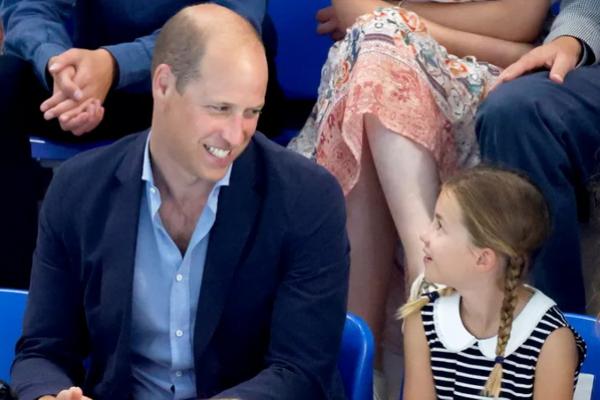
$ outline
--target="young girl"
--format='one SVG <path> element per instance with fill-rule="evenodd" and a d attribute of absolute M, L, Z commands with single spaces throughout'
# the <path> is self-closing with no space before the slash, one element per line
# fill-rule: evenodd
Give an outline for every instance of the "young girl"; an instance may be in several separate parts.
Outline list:
<path fill-rule="evenodd" d="M 553 301 L 541 292 L 523 284 L 532 252 L 541 245 L 549 229 L 548 211 L 542 195 L 532 184 L 514 173 L 482 167 L 478 167 L 457 174 L 443 185 L 436 204 L 432 227 L 422 237 L 426 279 L 448 285 L 444 289 L 428 293 L 401 308 L 400 313 L 405 320 L 404 345 L 406 362 L 404 400 L 496 398 L 509 399 L 572 399 L 574 388 L 586 349 L 581 337 L 569 326 Z"/>
<path fill-rule="evenodd" d="M 474 123 L 476 110 L 501 70 L 532 48 L 531 43 L 538 39 L 551 0 L 444 0 L 387 2 L 382 0 L 332 0 L 332 6 L 317 13 L 320 31 L 342 39 L 332 47 L 323 70 L 318 100 L 310 117 L 300 134 L 289 147 L 314 159 L 335 175 L 347 195 L 348 229 L 351 245 L 351 269 L 348 308 L 368 321 L 379 346 L 384 336 L 389 360 L 401 351 L 401 339 L 384 335 L 385 306 L 389 294 L 401 298 L 402 282 L 398 282 L 403 272 L 407 284 L 423 271 L 419 234 L 430 222 L 439 187 L 439 181 L 460 168 L 471 166 L 479 162 Z M 394 260 L 397 238 L 402 240 L 404 272 L 395 268 Z M 385 367 L 388 377 L 401 376 L 396 367 Z M 377 351 L 376 368 L 381 368 L 381 351 Z M 400 385 L 393 382 L 389 398 L 397 399 L 393 388 Z M 404 300 L 393 300 L 392 313 Z M 396 327 L 386 326 L 386 332 L 400 332 Z"/>

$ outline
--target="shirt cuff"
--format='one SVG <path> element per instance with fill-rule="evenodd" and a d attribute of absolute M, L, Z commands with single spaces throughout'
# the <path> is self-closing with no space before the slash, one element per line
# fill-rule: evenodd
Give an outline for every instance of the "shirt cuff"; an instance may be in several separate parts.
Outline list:
<path fill-rule="evenodd" d="M 582 47 L 582 50 L 579 63 L 576 66 L 576 68 L 587 65 L 590 65 L 594 63 L 594 55 L 593 53 L 589 47 L 583 40 L 579 39 L 578 39 Z"/>

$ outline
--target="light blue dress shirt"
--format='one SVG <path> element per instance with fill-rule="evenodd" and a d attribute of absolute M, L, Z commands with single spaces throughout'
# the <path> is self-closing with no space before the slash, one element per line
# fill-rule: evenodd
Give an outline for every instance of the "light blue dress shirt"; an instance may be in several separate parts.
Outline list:
<path fill-rule="evenodd" d="M 149 134 L 144 153 L 142 180 L 146 183 L 141 198 L 133 283 L 131 353 L 133 384 L 132 391 L 133 399 L 191 399 L 196 397 L 193 349 L 193 336 L 196 313 L 205 263 L 210 231 L 214 223 L 217 211 L 218 197 L 221 187 L 229 185 L 231 166 L 223 178 L 216 183 L 198 220 L 186 251 L 183 256 L 163 225 L 159 213 L 161 202 L 159 190 L 154 184 L 149 148 Z"/>

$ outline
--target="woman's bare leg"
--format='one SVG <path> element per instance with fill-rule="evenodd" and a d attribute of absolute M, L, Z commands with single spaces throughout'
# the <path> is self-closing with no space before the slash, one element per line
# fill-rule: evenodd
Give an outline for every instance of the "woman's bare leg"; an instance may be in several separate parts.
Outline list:
<path fill-rule="evenodd" d="M 430 152 L 415 142 L 384 127 L 375 116 L 365 115 L 365 127 L 376 171 L 397 231 L 403 245 L 405 257 L 405 265 L 407 284 L 413 281 L 423 270 L 423 259 L 422 247 L 419 236 L 430 224 L 436 199 L 439 191 L 439 177 L 435 161 Z"/>
<path fill-rule="evenodd" d="M 385 310 L 389 283 L 394 261 L 394 252 L 397 239 L 395 228 L 379 183 L 369 148 L 365 139 L 361 164 L 361 172 L 358 182 L 346 198 L 348 218 L 347 225 L 351 248 L 350 284 L 348 306 L 349 310 L 365 319 L 373 333 L 376 345 L 376 356 L 375 369 L 381 369 L 381 348 L 385 317 Z"/>

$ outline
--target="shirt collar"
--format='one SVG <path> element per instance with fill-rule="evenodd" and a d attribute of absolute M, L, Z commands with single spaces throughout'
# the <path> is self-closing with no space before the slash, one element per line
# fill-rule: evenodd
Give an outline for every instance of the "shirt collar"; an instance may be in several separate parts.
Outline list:
<path fill-rule="evenodd" d="M 459 352 L 471 347 L 474 343 L 478 343 L 479 349 L 486 358 L 494 360 L 497 341 L 497 336 L 481 339 L 475 337 L 465 328 L 460 315 L 460 296 L 457 292 L 451 295 L 441 297 L 434 303 L 434 323 L 437 334 L 444 347 L 453 352 Z M 505 351 L 505 358 L 519 348 L 529 337 L 547 310 L 555 305 L 554 301 L 536 289 L 531 288 L 534 292 L 528 302 L 514 320 L 512 325 L 510 338 Z"/>
<path fill-rule="evenodd" d="M 142 180 L 146 182 L 146 191 L 158 193 L 158 188 L 156 188 L 154 181 L 149 146 L 151 131 L 148 135 L 145 146 L 144 151 L 142 174 Z M 217 181 L 211 191 L 207 200 L 207 206 L 214 212 L 216 212 L 219 191 L 222 186 L 229 186 L 232 167 L 230 164 L 225 175 L 218 181 Z M 160 196 L 156 196 L 158 201 L 151 201 L 151 212 L 153 216 L 161 205 Z"/>

